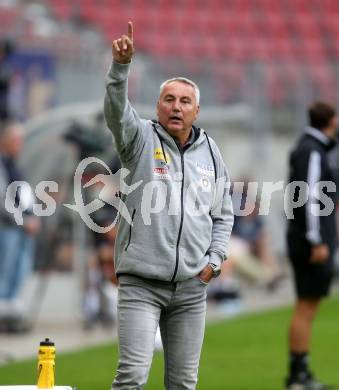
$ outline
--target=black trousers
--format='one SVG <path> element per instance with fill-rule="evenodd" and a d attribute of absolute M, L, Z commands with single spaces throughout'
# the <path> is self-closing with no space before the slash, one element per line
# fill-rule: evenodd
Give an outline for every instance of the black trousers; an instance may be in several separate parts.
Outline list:
<path fill-rule="evenodd" d="M 319 264 L 310 263 L 311 245 L 299 232 L 289 230 L 287 234 L 287 241 L 288 253 L 294 275 L 294 279 L 297 296 L 300 298 L 321 298 L 327 296 L 329 293 L 334 271 L 334 254 L 335 244 L 328 244 L 330 252 L 330 256 L 326 262 Z"/>

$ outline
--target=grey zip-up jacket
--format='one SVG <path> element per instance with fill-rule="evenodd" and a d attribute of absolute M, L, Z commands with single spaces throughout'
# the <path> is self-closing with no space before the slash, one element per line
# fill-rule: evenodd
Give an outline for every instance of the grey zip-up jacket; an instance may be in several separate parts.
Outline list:
<path fill-rule="evenodd" d="M 112 133 L 123 168 L 127 168 L 130 172 L 124 182 L 129 186 L 138 183 L 137 188 L 122 194 L 121 198 L 127 208 L 132 220 L 130 225 L 121 214 L 115 249 L 115 264 L 117 275 L 127 273 L 147 278 L 168 281 L 182 281 L 195 276 L 209 263 L 219 265 L 227 256 L 228 243 L 233 224 L 233 213 L 231 199 L 229 193 L 229 178 L 219 150 L 214 141 L 201 129 L 193 128 L 195 136 L 193 143 L 182 151 L 172 136 L 159 124 L 149 120 L 141 119 L 128 100 L 128 83 L 129 65 L 120 64 L 113 62 L 106 79 L 106 91 L 104 111 L 107 124 Z"/>

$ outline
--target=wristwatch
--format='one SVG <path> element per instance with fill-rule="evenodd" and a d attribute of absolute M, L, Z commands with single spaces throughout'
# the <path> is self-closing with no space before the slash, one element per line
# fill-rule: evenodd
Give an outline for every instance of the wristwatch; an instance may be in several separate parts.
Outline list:
<path fill-rule="evenodd" d="M 221 272 L 221 268 L 219 264 L 219 266 L 215 264 L 211 263 L 209 263 L 209 265 L 212 269 L 213 273 L 213 278 L 217 278 L 220 274 Z"/>

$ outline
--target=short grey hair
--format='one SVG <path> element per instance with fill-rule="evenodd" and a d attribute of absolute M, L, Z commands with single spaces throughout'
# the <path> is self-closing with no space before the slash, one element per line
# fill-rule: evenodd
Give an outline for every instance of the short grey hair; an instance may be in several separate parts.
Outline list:
<path fill-rule="evenodd" d="M 199 88 L 196 83 L 189 79 L 184 77 L 174 77 L 163 82 L 160 86 L 160 96 L 165 86 L 171 83 L 176 81 L 184 83 L 189 85 L 193 87 L 196 100 L 196 101 L 199 106 L 200 100 L 200 92 Z"/>

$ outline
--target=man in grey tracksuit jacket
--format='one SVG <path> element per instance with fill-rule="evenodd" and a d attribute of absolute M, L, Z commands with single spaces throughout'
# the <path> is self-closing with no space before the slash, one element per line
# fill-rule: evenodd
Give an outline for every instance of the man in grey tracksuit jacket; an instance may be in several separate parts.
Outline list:
<path fill-rule="evenodd" d="M 120 353 L 119 364 L 112 389 L 141 389 L 146 382 L 152 358 L 155 334 L 159 323 L 165 352 L 165 389 L 195 389 L 201 348 L 203 339 L 206 303 L 206 288 L 210 279 L 218 274 L 221 264 L 227 256 L 227 247 L 233 223 L 233 214 L 229 191 L 229 179 L 221 155 L 215 143 L 204 131 L 193 126 L 199 107 L 199 90 L 190 80 L 180 79 L 165 82 L 161 91 L 158 104 L 158 122 L 141 119 L 128 100 L 127 83 L 130 63 L 133 53 L 132 23 L 129 23 L 129 34 L 113 41 L 113 62 L 106 79 L 105 115 L 108 126 L 113 134 L 116 147 L 123 166 L 129 173 L 125 178 L 127 191 L 122 191 L 121 198 L 129 213 L 121 213 L 116 244 L 115 263 L 117 275 L 119 279 L 118 328 Z"/>

